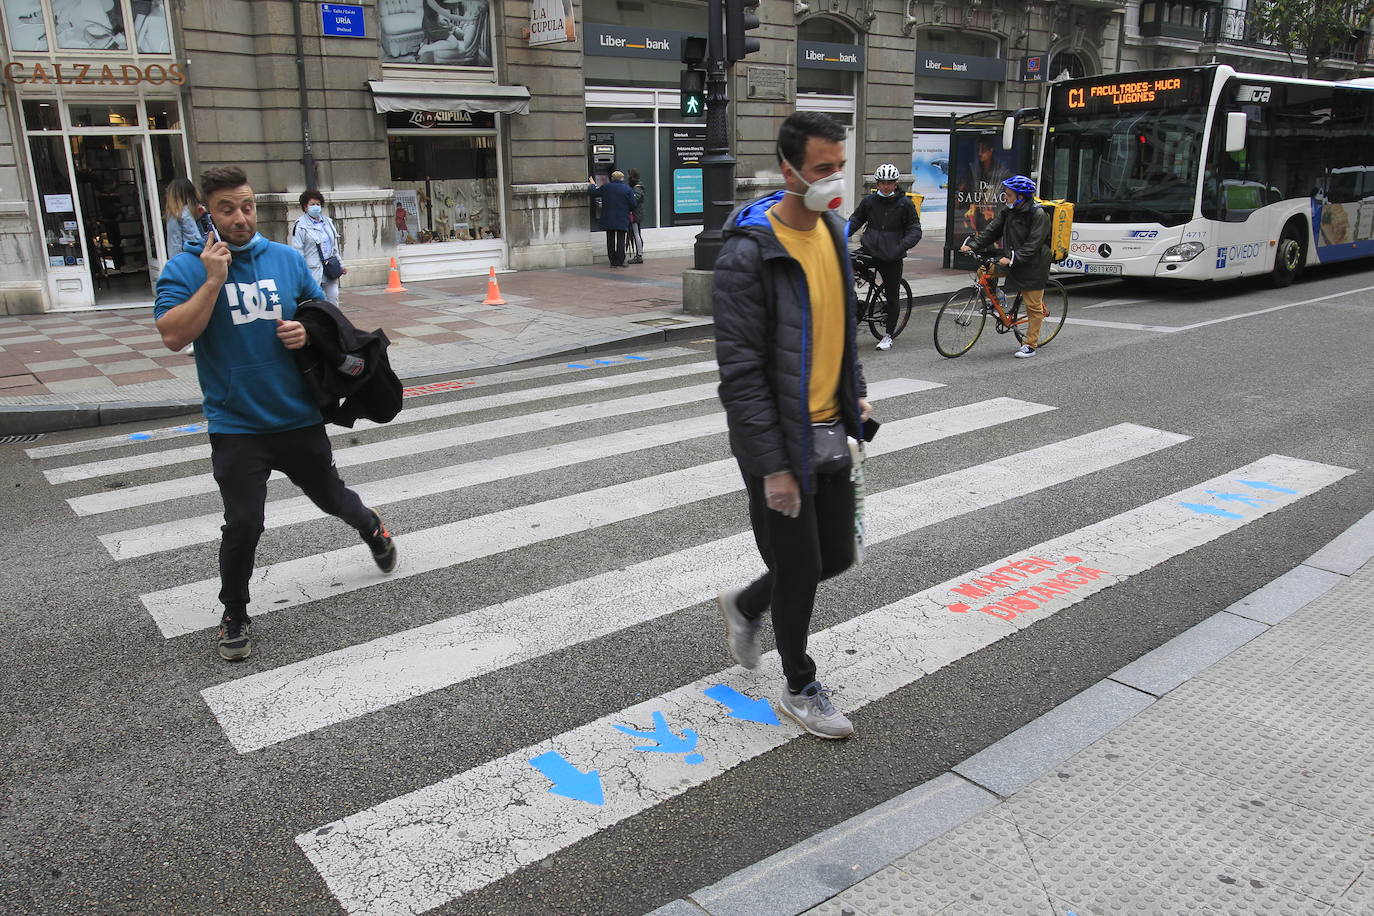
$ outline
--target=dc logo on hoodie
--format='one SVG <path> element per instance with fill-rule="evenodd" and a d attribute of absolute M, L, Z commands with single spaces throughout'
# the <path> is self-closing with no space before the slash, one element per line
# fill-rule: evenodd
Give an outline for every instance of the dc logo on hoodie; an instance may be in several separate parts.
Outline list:
<path fill-rule="evenodd" d="M 264 279 L 253 283 L 226 282 L 223 287 L 230 307 L 230 311 L 234 324 L 239 325 L 246 324 L 261 319 L 273 321 L 283 318 L 280 296 L 274 279 Z"/>

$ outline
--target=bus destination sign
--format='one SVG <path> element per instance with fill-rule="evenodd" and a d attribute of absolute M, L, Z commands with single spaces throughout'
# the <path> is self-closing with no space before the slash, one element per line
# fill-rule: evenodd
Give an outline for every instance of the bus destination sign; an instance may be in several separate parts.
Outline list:
<path fill-rule="evenodd" d="M 1059 115 L 1111 113 L 1148 108 L 1169 108 L 1200 103 L 1199 90 L 1201 83 L 1193 72 L 1174 72 L 1152 76 L 1145 76 L 1128 80 L 1104 81 L 1058 87 L 1053 108 Z"/>

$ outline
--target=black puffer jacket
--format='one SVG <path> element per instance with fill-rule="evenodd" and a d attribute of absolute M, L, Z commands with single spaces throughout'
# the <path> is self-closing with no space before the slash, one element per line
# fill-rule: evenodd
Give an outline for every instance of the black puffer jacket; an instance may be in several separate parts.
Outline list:
<path fill-rule="evenodd" d="M 900 261 L 922 238 L 920 219 L 913 203 L 905 194 L 895 193 L 887 199 L 873 192 L 863 198 L 849 218 L 848 233 L 851 237 L 863 227 L 862 249 L 881 261 Z"/>
<path fill-rule="evenodd" d="M 1024 290 L 1044 289 L 1050 272 L 1051 258 L 1049 243 L 1051 227 L 1049 214 L 1039 205 L 1029 201 L 1014 208 L 1003 208 L 988 226 L 969 243 L 974 250 L 987 248 L 1001 238 L 1012 260 L 1009 288 Z"/>
<path fill-rule="evenodd" d="M 295 317 L 307 329 L 309 345 L 292 352 L 325 421 L 350 428 L 362 417 L 382 424 L 391 421 L 402 409 L 403 387 L 391 366 L 386 351 L 390 342 L 382 329 L 366 332 L 359 331 L 336 305 L 326 300 L 308 300 L 298 306 Z M 347 356 L 362 362 L 350 361 L 357 374 L 344 371 L 339 368 Z"/>
<path fill-rule="evenodd" d="M 811 310 L 803 269 L 776 237 L 765 212 L 783 195 L 779 192 L 736 209 L 724 224 L 724 242 L 715 265 L 713 298 L 717 356 L 721 377 L 719 396 L 726 410 L 732 452 L 747 473 L 760 476 L 791 468 L 804 492 L 813 492 L 809 387 L 811 356 Z M 868 393 L 858 357 L 854 322 L 846 318 L 839 400 L 844 425 L 851 438 L 861 438 L 859 399 Z M 832 236 L 841 261 L 847 297 L 845 316 L 854 315 L 857 309 L 843 223 L 831 213 L 822 218 Z"/>

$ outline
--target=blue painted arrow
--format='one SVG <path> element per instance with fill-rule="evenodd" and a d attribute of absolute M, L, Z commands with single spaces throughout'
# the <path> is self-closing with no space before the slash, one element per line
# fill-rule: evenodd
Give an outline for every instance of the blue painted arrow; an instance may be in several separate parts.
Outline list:
<path fill-rule="evenodd" d="M 655 726 L 654 730 L 643 732 L 621 725 L 613 726 L 618 730 L 635 738 L 656 741 L 656 745 L 635 746 L 635 750 L 666 753 L 688 753 L 696 747 L 698 736 L 694 730 L 684 729 L 680 737 L 667 726 L 665 715 L 661 712 L 655 710 L 652 714 Z"/>
<path fill-rule="evenodd" d="M 604 795 L 599 771 L 595 770 L 584 773 L 571 764 L 559 752 L 549 751 L 529 760 L 530 764 L 553 783 L 547 792 L 596 805 L 604 805 Z"/>
<path fill-rule="evenodd" d="M 705 690 L 705 695 L 728 708 L 730 717 L 747 721 L 776 726 L 781 724 L 770 702 L 764 699 L 756 699 L 743 694 L 726 685 L 716 685 Z"/>
<path fill-rule="evenodd" d="M 581 364 L 567 364 L 568 367 L 578 369 L 585 369 L 589 368 L 589 366 Z"/>
<path fill-rule="evenodd" d="M 1262 481 L 1240 480 L 1238 482 L 1242 484 L 1256 489 L 1296 495 L 1299 491 L 1279 486 Z"/>
<path fill-rule="evenodd" d="M 1183 502 L 1181 506 L 1199 514 L 1210 515 L 1232 519 L 1244 519 L 1242 515 L 1213 506 Z"/>
<path fill-rule="evenodd" d="M 1223 493 L 1216 491 L 1207 491 L 1209 495 L 1216 497 L 1220 501 L 1238 502 L 1251 507 L 1263 507 L 1264 504 L 1274 502 L 1274 499 L 1259 497 L 1247 496 L 1239 494 Z"/>
<path fill-rule="evenodd" d="M 635 355 L 627 355 L 623 358 L 630 360 L 640 361 L 649 359 L 647 357 Z"/>
<path fill-rule="evenodd" d="M 128 436 L 129 439 L 135 441 L 145 441 L 152 438 L 150 434 L 146 433 L 135 433 Z"/>

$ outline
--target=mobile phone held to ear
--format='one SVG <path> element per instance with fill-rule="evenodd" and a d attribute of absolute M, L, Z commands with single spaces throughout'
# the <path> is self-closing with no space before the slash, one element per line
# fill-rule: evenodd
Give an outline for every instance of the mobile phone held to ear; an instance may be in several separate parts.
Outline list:
<path fill-rule="evenodd" d="M 213 241 L 221 241 L 220 235 L 215 227 L 212 219 L 207 211 L 202 210 L 197 220 L 198 225 L 207 244 Z"/>
<path fill-rule="evenodd" d="M 862 423 L 862 437 L 865 442 L 871 442 L 875 437 L 881 424 L 871 417 Z"/>

